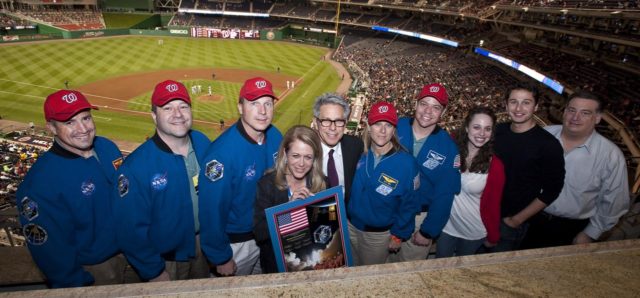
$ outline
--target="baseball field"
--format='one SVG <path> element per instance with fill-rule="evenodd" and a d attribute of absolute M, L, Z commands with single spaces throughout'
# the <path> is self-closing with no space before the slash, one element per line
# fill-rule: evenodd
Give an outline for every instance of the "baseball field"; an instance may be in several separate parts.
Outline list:
<path fill-rule="evenodd" d="M 113 139 L 136 143 L 142 142 L 154 133 L 154 128 L 150 115 L 150 96 L 155 84 L 166 79 L 182 81 L 192 93 L 194 121 L 194 127 L 204 132 L 212 139 L 219 135 L 221 119 L 227 127 L 238 119 L 237 100 L 242 81 L 254 76 L 262 76 L 272 81 L 276 92 L 281 98 L 276 107 L 274 124 L 283 132 L 294 124 L 309 124 L 312 116 L 312 105 L 315 97 L 325 92 L 335 91 L 341 79 L 334 68 L 322 58 L 329 49 L 290 43 L 262 41 L 129 36 L 82 40 L 66 40 L 16 44 L 5 44 L 0 47 L 0 116 L 5 119 L 44 126 L 42 104 L 47 94 L 66 87 L 82 91 L 92 103 L 101 108 L 93 113 L 99 134 Z M 287 81 L 295 87 L 287 89 Z M 209 86 L 213 92 L 209 96 Z"/>

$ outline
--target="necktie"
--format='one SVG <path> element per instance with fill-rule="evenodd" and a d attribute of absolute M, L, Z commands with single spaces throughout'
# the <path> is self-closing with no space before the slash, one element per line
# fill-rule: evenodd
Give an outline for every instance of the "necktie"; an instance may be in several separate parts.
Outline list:
<path fill-rule="evenodd" d="M 339 183 L 339 179 L 335 164 L 334 158 L 333 157 L 334 149 L 329 150 L 329 156 L 327 166 L 327 173 L 329 181 L 329 187 L 333 187 L 338 185 Z"/>

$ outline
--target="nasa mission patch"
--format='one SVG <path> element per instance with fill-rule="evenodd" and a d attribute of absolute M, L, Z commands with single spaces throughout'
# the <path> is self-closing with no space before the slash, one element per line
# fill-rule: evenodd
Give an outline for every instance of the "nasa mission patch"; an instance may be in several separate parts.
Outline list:
<path fill-rule="evenodd" d="M 205 167 L 205 175 L 210 181 L 214 182 L 222 178 L 223 178 L 224 172 L 224 165 L 216 160 L 211 160 L 213 161 L 208 162 Z"/>

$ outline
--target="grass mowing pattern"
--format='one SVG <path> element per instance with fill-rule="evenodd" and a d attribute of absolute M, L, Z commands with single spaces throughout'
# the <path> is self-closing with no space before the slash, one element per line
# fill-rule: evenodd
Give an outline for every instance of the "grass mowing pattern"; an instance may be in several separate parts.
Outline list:
<path fill-rule="evenodd" d="M 322 93 L 335 90 L 339 83 L 339 76 L 328 63 L 320 59 L 327 49 L 280 42 L 183 38 L 164 37 L 164 46 L 158 46 L 156 37 L 128 37 L 65 41 L 35 44 L 15 44 L 0 47 L 1 66 L 0 71 L 0 115 L 7 119 L 44 125 L 42 104 L 46 95 L 64 87 L 64 82 L 68 80 L 72 89 L 90 82 L 133 73 L 167 69 L 200 68 L 229 68 L 275 72 L 279 66 L 281 73 L 303 78 L 300 84 L 277 106 L 274 124 L 283 131 L 295 124 L 309 124 L 312 115 L 311 108 L 314 99 Z M 148 94 L 136 98 L 128 105 L 128 109 L 143 112 L 139 115 L 125 114 L 109 109 L 103 109 L 94 112 L 99 134 L 116 139 L 140 142 L 153 133 L 153 124 L 148 113 L 150 109 L 148 105 L 138 105 L 133 102 L 148 103 L 151 89 Z M 194 103 L 194 119 L 218 123 L 221 114 L 237 116 L 236 100 L 241 84 L 215 81 L 213 92 L 224 95 L 223 104 L 200 102 Z M 202 130 L 212 139 L 219 133 L 196 123 L 195 127 Z M 202 90 L 206 95 L 206 87 L 210 81 L 206 81 Z"/>

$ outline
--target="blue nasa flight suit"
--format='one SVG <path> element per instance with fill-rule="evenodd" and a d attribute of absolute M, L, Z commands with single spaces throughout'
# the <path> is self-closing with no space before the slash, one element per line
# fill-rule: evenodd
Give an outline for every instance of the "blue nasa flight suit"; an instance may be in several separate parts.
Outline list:
<path fill-rule="evenodd" d="M 352 192 L 348 206 L 349 219 L 352 225 L 362 231 L 372 228 L 379 230 L 389 230 L 392 235 L 405 240 L 410 238 L 414 230 L 414 220 L 416 212 L 420 207 L 415 187 L 414 180 L 419 174 L 418 166 L 413 157 L 404 150 L 392 151 L 386 154 L 374 169 L 374 152 L 370 149 L 367 154 L 363 154 L 358 163 L 352 187 Z"/>
<path fill-rule="evenodd" d="M 21 184 L 16 195 L 18 209 L 20 213 L 20 220 L 31 255 L 38 266 L 45 275 L 50 286 L 54 288 L 83 286 L 94 284 L 94 277 L 81 266 L 100 264 L 118 253 L 113 215 L 109 197 L 115 178 L 116 169 L 122 161 L 121 153 L 115 144 L 106 138 L 95 137 L 93 147 L 96 156 L 85 158 L 68 151 L 55 142 L 49 151 L 42 155 L 32 167 Z"/>
<path fill-rule="evenodd" d="M 199 180 L 200 184 L 199 216 L 201 224 L 201 246 L 208 260 L 215 265 L 221 265 L 227 263 L 233 256 L 231 243 L 248 241 L 252 239 L 254 206 L 257 189 L 257 182 L 263 175 L 266 170 L 273 167 L 282 138 L 281 134 L 276 127 L 270 126 L 265 132 L 265 137 L 261 146 L 247 135 L 240 120 L 222 134 L 210 145 L 202 166 Z"/>
<path fill-rule="evenodd" d="M 461 186 L 461 180 L 459 168 L 460 162 L 459 152 L 454 141 L 446 131 L 437 126 L 427 138 L 416 159 L 421 172 L 420 179 L 419 195 L 423 212 L 428 210 L 428 214 L 420 227 L 420 232 L 424 237 L 432 239 L 439 235 L 449 219 L 452 205 L 455 194 L 460 192 Z M 404 117 L 398 120 L 397 131 L 401 143 L 412 155 L 414 141 L 412 127 L 412 118 Z"/>
<path fill-rule="evenodd" d="M 146 141 L 128 156 L 118 172 L 118 181 L 113 193 L 114 209 L 117 225 L 118 243 L 128 260 L 135 268 L 142 279 L 147 280 L 157 277 L 165 268 L 165 260 L 176 261 L 187 261 L 195 256 L 195 221 L 188 173 L 183 156 L 172 152 L 168 146 L 156 133 L 152 138 Z M 209 139 L 199 131 L 191 130 L 189 134 L 194 152 L 200 165 L 206 149 L 210 143 Z"/>

